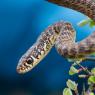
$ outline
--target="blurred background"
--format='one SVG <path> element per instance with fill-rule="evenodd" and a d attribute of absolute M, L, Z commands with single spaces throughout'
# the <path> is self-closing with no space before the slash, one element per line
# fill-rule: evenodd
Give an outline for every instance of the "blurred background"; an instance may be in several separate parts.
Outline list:
<path fill-rule="evenodd" d="M 95 30 L 95 28 L 90 28 L 89 26 L 79 27 L 77 25 L 78 22 L 87 18 L 87 17 L 80 13 L 69 9 L 52 4 L 44 0 L 0 0 L 0 95 L 62 95 L 62 91 L 66 85 L 66 81 L 69 77 L 70 78 L 81 84 L 79 84 L 80 91 L 82 89 L 82 85 L 83 81 L 81 78 L 80 82 L 76 75 L 72 77 L 68 75 L 68 71 L 70 67 L 71 64 L 65 59 L 60 56 L 56 51 L 54 47 L 52 49 L 50 53 L 41 61 L 39 65 L 38 65 L 31 71 L 23 75 L 19 75 L 16 71 L 16 67 L 20 58 L 27 50 L 36 40 L 40 34 L 47 26 L 56 22 L 57 21 L 63 20 L 71 22 L 77 32 L 77 37 L 76 41 L 79 41 L 83 39 L 89 35 L 89 34 Z M 83 62 L 83 65 L 88 67 L 91 68 L 95 66 L 94 62 L 89 62 L 85 61 L 87 62 Z"/>

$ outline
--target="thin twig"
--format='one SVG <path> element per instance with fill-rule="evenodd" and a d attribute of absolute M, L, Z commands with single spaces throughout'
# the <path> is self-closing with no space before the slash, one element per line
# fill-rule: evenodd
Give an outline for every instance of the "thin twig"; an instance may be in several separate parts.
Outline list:
<path fill-rule="evenodd" d="M 86 68 L 80 64 L 76 62 L 76 64 L 80 67 L 86 72 L 90 75 L 92 75 L 92 73 Z"/>
<path fill-rule="evenodd" d="M 79 95 L 78 90 L 75 90 L 75 94 L 78 95 Z"/>

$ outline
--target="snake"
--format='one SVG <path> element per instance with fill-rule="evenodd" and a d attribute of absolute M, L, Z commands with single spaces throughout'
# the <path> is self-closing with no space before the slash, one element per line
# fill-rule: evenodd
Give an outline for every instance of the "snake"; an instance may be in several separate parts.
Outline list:
<path fill-rule="evenodd" d="M 48 26 L 40 35 L 36 41 L 22 56 L 19 61 L 16 69 L 19 74 L 23 74 L 30 71 L 31 70 L 38 65 L 39 62 L 43 60 L 45 56 L 49 53 L 52 47 L 55 46 L 55 47 L 57 51 L 62 57 L 72 60 L 77 61 L 79 60 L 79 62 L 85 60 L 89 59 L 89 56 L 95 54 L 95 32 L 93 32 L 87 37 L 81 41 L 80 42 L 76 42 L 76 32 L 71 23 L 66 21 L 59 21 L 55 23 L 52 23 L 54 24 Z M 75 10 L 84 14 L 90 18 L 94 21 L 95 21 L 95 0 L 46 0 L 51 3 L 52 3 Z"/>

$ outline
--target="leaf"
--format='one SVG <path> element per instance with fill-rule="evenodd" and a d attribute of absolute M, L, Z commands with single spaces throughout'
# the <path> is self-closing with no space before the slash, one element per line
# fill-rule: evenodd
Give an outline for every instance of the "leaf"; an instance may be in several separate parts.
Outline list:
<path fill-rule="evenodd" d="M 91 28 L 95 26 L 95 22 L 92 20 L 91 20 L 89 25 Z"/>
<path fill-rule="evenodd" d="M 76 66 L 77 65 L 75 61 L 72 65 L 72 66 Z"/>
<path fill-rule="evenodd" d="M 95 68 L 93 68 L 92 70 L 91 68 L 91 73 L 95 75 Z"/>
<path fill-rule="evenodd" d="M 78 71 L 74 66 L 71 66 L 69 71 L 69 75 L 73 75 L 79 72 Z"/>
<path fill-rule="evenodd" d="M 68 80 L 67 83 L 68 88 L 70 88 L 72 90 L 76 91 L 77 89 L 78 84 L 77 84 L 73 81 L 72 80 Z"/>
<path fill-rule="evenodd" d="M 71 90 L 69 88 L 65 88 L 63 91 L 63 95 L 73 95 Z"/>
<path fill-rule="evenodd" d="M 92 20 L 88 18 L 88 19 L 80 21 L 78 24 L 78 26 L 80 26 L 81 27 L 86 25 L 90 23 L 89 22 Z"/>
<path fill-rule="evenodd" d="M 67 58 L 68 62 L 74 62 L 74 60 L 69 58 Z"/>
<path fill-rule="evenodd" d="M 95 84 L 95 76 L 90 76 L 88 79 L 88 84 Z"/>
<path fill-rule="evenodd" d="M 89 95 L 95 95 L 93 92 L 90 92 Z"/>
<path fill-rule="evenodd" d="M 81 27 L 87 25 L 88 23 L 91 28 L 95 26 L 95 21 L 91 20 L 93 19 L 88 18 L 88 19 L 80 21 L 78 24 L 78 26 L 80 26 Z"/>

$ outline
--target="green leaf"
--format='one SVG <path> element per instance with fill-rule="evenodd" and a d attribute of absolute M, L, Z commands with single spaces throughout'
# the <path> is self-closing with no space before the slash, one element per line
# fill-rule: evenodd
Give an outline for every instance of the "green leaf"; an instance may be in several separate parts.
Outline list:
<path fill-rule="evenodd" d="M 95 95 L 93 92 L 90 92 L 89 95 Z"/>
<path fill-rule="evenodd" d="M 72 90 L 76 91 L 77 89 L 78 84 L 77 84 L 73 81 L 72 80 L 68 80 L 67 83 L 68 88 L 72 89 Z"/>
<path fill-rule="evenodd" d="M 72 65 L 72 66 L 76 66 L 77 65 L 75 61 Z"/>
<path fill-rule="evenodd" d="M 69 75 L 73 75 L 79 72 L 78 71 L 74 66 L 71 66 L 69 71 Z"/>
<path fill-rule="evenodd" d="M 74 60 L 69 58 L 67 58 L 68 62 L 74 62 Z"/>
<path fill-rule="evenodd" d="M 92 20 L 91 20 L 89 25 L 91 28 L 95 26 L 95 22 Z"/>
<path fill-rule="evenodd" d="M 87 20 L 83 20 L 78 23 L 78 27 L 79 25 L 81 27 L 86 25 L 90 23 L 89 22 L 92 20 L 90 19 L 85 19 Z"/>
<path fill-rule="evenodd" d="M 95 21 L 91 20 L 93 19 L 88 18 L 88 19 L 80 21 L 78 24 L 78 26 L 80 26 L 81 27 L 87 25 L 88 23 L 91 28 L 95 26 Z"/>
<path fill-rule="evenodd" d="M 63 95 L 73 95 L 71 90 L 69 88 L 65 88 L 63 91 Z"/>
<path fill-rule="evenodd" d="M 95 75 L 95 68 L 93 68 L 92 70 L 91 68 L 91 73 Z"/>
<path fill-rule="evenodd" d="M 95 76 L 90 76 L 88 79 L 88 84 L 95 84 Z"/>

